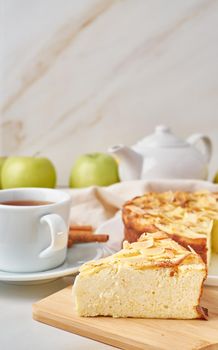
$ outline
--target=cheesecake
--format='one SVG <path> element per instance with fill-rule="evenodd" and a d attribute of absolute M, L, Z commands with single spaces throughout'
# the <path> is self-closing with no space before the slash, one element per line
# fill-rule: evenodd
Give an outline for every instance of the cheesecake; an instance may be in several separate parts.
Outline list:
<path fill-rule="evenodd" d="M 106 258 L 86 263 L 80 268 L 80 274 L 76 277 L 73 289 L 73 293 L 77 312 L 79 316 L 89 317 L 96 316 L 128 317 L 143 318 L 184 319 L 203 319 L 207 318 L 207 310 L 200 306 L 200 300 L 203 282 L 206 277 L 206 266 L 202 259 L 192 248 L 186 249 L 170 238 L 168 234 L 160 231 L 150 233 L 144 233 L 137 242 L 131 243 L 124 241 L 122 250 L 115 254 Z"/>
<path fill-rule="evenodd" d="M 202 259 L 209 265 L 211 253 L 211 243 L 212 237 L 218 234 L 215 229 L 218 218 L 218 194 L 205 191 L 197 192 L 170 192 L 157 193 L 153 192 L 142 195 L 144 196 L 136 197 L 124 204 L 122 212 L 122 216 L 124 225 L 124 235 L 126 240 L 131 243 L 136 241 L 143 232 L 152 232 L 157 230 L 161 230 L 169 234 L 170 237 L 185 247 L 191 246 L 197 253 L 201 255 Z"/>

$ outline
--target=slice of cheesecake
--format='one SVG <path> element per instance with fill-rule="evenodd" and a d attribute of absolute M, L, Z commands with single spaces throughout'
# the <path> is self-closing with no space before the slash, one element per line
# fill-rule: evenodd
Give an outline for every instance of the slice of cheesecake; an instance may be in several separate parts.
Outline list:
<path fill-rule="evenodd" d="M 125 241 L 121 251 L 111 256 L 101 260 L 88 262 L 82 266 L 73 286 L 73 291 L 77 313 L 81 316 L 103 316 L 122 317 L 187 319 L 206 318 L 207 314 L 207 310 L 199 306 L 202 290 L 203 282 L 206 277 L 206 267 L 200 256 L 192 250 L 188 250 L 181 246 L 173 240 L 169 238 L 167 234 L 160 231 L 159 232 L 144 234 L 140 237 L 139 241 L 131 244 Z"/>

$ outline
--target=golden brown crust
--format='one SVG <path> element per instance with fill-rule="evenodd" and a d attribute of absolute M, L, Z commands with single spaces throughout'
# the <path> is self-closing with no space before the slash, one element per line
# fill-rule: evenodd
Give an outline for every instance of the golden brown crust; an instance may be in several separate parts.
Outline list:
<path fill-rule="evenodd" d="M 141 232 L 139 232 L 131 228 L 124 227 L 124 239 L 126 240 L 130 243 L 136 242 L 140 237 L 143 232 L 152 232 L 145 229 L 145 231 Z"/>
<path fill-rule="evenodd" d="M 208 315 L 209 317 L 208 310 L 208 309 L 203 307 L 199 305 L 197 305 L 196 308 L 196 310 L 198 314 L 200 319 L 208 320 Z"/>
<path fill-rule="evenodd" d="M 143 232 L 154 232 L 157 230 L 164 230 L 168 228 L 168 223 L 171 225 L 170 230 L 166 230 L 170 237 L 186 248 L 190 246 L 199 254 L 200 254 L 205 263 L 207 260 L 207 235 L 210 234 L 210 225 L 204 227 L 204 222 L 211 223 L 218 211 L 218 194 L 203 191 L 194 193 L 188 192 L 147 193 L 142 196 L 138 196 L 126 202 L 123 207 L 122 213 L 122 217 L 124 224 L 124 231 L 125 239 L 132 243 L 137 240 Z M 190 217 L 196 215 L 197 219 L 196 223 L 183 222 L 184 216 L 190 214 Z M 186 226 L 188 232 L 184 232 Z M 180 223 L 177 228 L 176 226 L 178 222 Z"/>

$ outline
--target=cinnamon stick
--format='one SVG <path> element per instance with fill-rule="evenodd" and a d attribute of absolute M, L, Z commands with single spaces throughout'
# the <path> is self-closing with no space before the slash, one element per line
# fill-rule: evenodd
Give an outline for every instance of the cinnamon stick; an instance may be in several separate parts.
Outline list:
<path fill-rule="evenodd" d="M 70 248 L 73 246 L 73 241 L 69 236 L 68 239 L 67 247 Z"/>
<path fill-rule="evenodd" d="M 71 234 L 72 230 L 69 235 L 69 239 L 74 243 L 79 243 L 96 242 L 104 242 L 108 241 L 109 237 L 109 235 L 107 234 L 98 234 L 76 233 L 76 235 L 73 231 L 73 235 L 72 232 Z"/>
<path fill-rule="evenodd" d="M 69 229 L 72 231 L 73 230 L 79 231 L 77 230 L 84 231 L 91 231 L 91 232 L 93 231 L 93 227 L 90 225 L 70 225 Z"/>
<path fill-rule="evenodd" d="M 82 235 L 93 235 L 93 232 L 92 231 L 82 230 L 71 230 L 70 228 L 69 232 L 69 236 Z"/>

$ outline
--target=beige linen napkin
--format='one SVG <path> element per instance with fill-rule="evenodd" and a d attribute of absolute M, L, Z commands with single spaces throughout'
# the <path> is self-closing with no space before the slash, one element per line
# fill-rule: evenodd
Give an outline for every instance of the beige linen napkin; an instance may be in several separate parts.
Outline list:
<path fill-rule="evenodd" d="M 134 181 L 122 182 L 106 187 L 99 187 L 95 186 L 82 189 L 66 189 L 65 191 L 69 193 L 72 198 L 72 202 L 70 218 L 70 224 L 84 224 L 91 225 L 96 229 L 104 222 L 112 217 L 121 209 L 124 202 L 138 195 L 141 195 L 148 191 L 166 191 L 170 190 L 174 191 L 178 190 L 191 191 L 206 189 L 212 191 L 218 191 L 218 185 L 215 185 L 210 182 L 197 180 L 155 180 L 151 181 L 139 180 Z"/>

